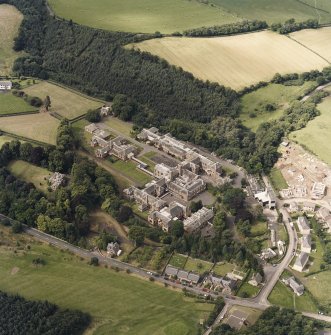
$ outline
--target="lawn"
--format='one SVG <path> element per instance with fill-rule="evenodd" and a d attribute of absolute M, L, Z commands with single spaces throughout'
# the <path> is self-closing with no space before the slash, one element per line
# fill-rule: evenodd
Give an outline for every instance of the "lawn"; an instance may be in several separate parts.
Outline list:
<path fill-rule="evenodd" d="M 192 271 L 202 274 L 205 272 L 209 272 L 213 266 L 213 263 L 212 263 L 198 259 L 194 259 L 190 257 L 189 257 L 186 262 L 185 267 L 184 269 L 188 271 Z"/>
<path fill-rule="evenodd" d="M 302 145 L 310 151 L 328 164 L 331 164 L 331 147 L 329 143 L 331 130 L 331 98 L 329 95 L 322 103 L 318 105 L 318 108 L 321 113 L 321 115 L 317 117 L 313 120 L 308 123 L 306 127 L 300 130 L 294 132 L 290 134 L 290 139 L 295 141 Z M 331 87 L 324 89 L 331 94 Z"/>
<path fill-rule="evenodd" d="M 137 169 L 137 165 L 134 162 L 130 161 L 124 161 L 117 159 L 116 158 L 112 156 L 107 161 L 108 165 L 110 165 L 114 170 L 119 172 L 138 184 L 142 186 L 151 181 L 152 180 L 151 176 L 148 175 L 141 171 Z"/>
<path fill-rule="evenodd" d="M 237 296 L 242 297 L 245 295 L 244 293 L 248 294 L 245 296 L 247 297 L 255 297 L 258 293 L 260 290 L 260 288 L 251 285 L 246 282 L 240 287 L 240 288 L 238 292 L 237 291 Z"/>
<path fill-rule="evenodd" d="M 312 312 L 317 313 L 318 309 L 316 305 L 309 295 L 306 291 L 302 296 L 297 297 L 292 290 L 284 284 L 282 282 L 278 281 L 270 295 L 268 299 L 270 303 L 287 308 L 295 309 L 301 312 L 305 311 L 306 312 Z"/>
<path fill-rule="evenodd" d="M 52 173 L 46 169 L 39 167 L 27 162 L 18 160 L 19 161 L 12 161 L 8 166 L 9 171 L 16 177 L 27 182 L 33 183 L 36 188 L 44 193 L 48 193 L 48 186 L 47 182 Z"/>
<path fill-rule="evenodd" d="M 0 75 L 7 75 L 11 74 L 12 67 L 15 59 L 23 53 L 13 52 L 13 41 L 16 36 L 18 32 L 19 27 L 23 19 L 23 15 L 14 7 L 3 3 L 0 7 Z"/>
<path fill-rule="evenodd" d="M 315 9 L 315 0 L 306 0 L 302 1 L 292 0 L 256 0 L 252 1 L 242 0 L 212 0 L 211 2 L 220 6 L 231 12 L 248 19 L 254 19 L 265 20 L 270 24 L 278 22 L 283 22 L 294 17 L 298 21 L 303 21 L 309 19 L 320 19 L 321 24 L 331 22 L 331 5 L 329 0 L 317 0 L 317 8 L 323 9 L 323 11 Z M 311 7 L 307 6 L 308 3 Z"/>
<path fill-rule="evenodd" d="M 263 31 L 255 33 L 213 38 L 191 38 L 169 37 L 149 40 L 127 46 L 149 52 L 167 60 L 171 64 L 181 67 L 198 78 L 215 82 L 238 89 L 255 84 L 260 81 L 270 81 L 277 72 L 283 74 L 297 72 L 299 73 L 316 69 L 320 70 L 329 65 L 325 60 L 298 43 L 282 35 L 269 31 Z"/>
<path fill-rule="evenodd" d="M 32 106 L 26 102 L 21 98 L 15 96 L 9 92 L 7 93 L 0 93 L 0 116 L 6 114 L 22 113 L 23 112 L 37 111 L 38 109 Z"/>
<path fill-rule="evenodd" d="M 185 298 L 181 293 L 170 290 L 130 275 L 101 267 L 93 267 L 88 265 L 86 260 L 82 260 L 66 252 L 62 252 L 47 245 L 30 242 L 31 249 L 26 249 L 26 243 L 20 238 L 20 248 L 26 250 L 15 253 L 11 248 L 0 246 L 1 263 L 0 272 L 0 289 L 13 294 L 17 293 L 28 299 L 41 300 L 47 300 L 58 305 L 63 308 L 78 309 L 91 314 L 93 318 L 95 328 L 94 335 L 106 334 L 113 335 L 143 335 L 148 334 L 155 335 L 163 334 L 172 335 L 187 335 L 197 333 L 197 327 L 200 318 L 205 318 L 213 307 L 208 304 L 196 303 L 194 299 Z M 46 261 L 46 265 L 42 267 L 36 267 L 32 265 L 32 260 L 39 257 Z M 13 241 L 13 249 L 17 243 Z"/>
<path fill-rule="evenodd" d="M 250 93 L 244 95 L 241 99 L 242 111 L 240 117 L 244 125 L 254 131 L 256 131 L 260 124 L 264 122 L 267 122 L 278 119 L 282 116 L 285 109 L 295 100 L 305 95 L 307 92 L 312 90 L 316 84 L 315 82 L 306 82 L 301 86 L 287 86 L 279 84 L 270 84 Z M 272 111 L 266 110 L 268 105 L 273 105 L 276 109 Z"/>
<path fill-rule="evenodd" d="M 179 254 L 174 253 L 171 258 L 169 262 L 169 264 L 175 267 L 183 269 L 188 258 L 188 256 L 186 256 Z"/>
<path fill-rule="evenodd" d="M 142 161 L 148 165 L 148 167 L 147 169 L 152 172 L 154 172 L 154 170 L 156 163 L 152 160 L 150 159 L 153 158 L 157 153 L 155 151 L 151 151 L 141 156 L 139 156 L 138 159 Z"/>
<path fill-rule="evenodd" d="M 204 26 L 211 26 L 217 24 L 223 24 L 233 22 L 240 20 L 237 16 L 222 9 L 216 6 L 213 7 L 194 0 L 193 1 L 181 0 L 125 0 L 73 0 L 69 1 L 65 0 L 50 0 L 49 3 L 57 15 L 81 24 L 97 28 L 114 31 L 137 32 L 153 33 L 157 31 L 164 33 L 171 33 L 177 31 Z"/>
<path fill-rule="evenodd" d="M 219 263 L 218 263 L 214 266 L 213 271 L 216 275 L 223 276 L 224 276 L 228 273 L 232 272 L 232 271 L 235 267 L 235 265 L 231 263 L 223 262 Z"/>
<path fill-rule="evenodd" d="M 269 175 L 270 180 L 273 186 L 276 191 L 279 191 L 283 189 L 288 188 L 288 186 L 281 172 L 281 171 L 276 168 L 272 168 Z"/>
<path fill-rule="evenodd" d="M 57 129 L 60 121 L 46 113 L 37 113 L 39 114 L 4 117 L 0 117 L 0 130 L 1 130 L 31 139 L 49 144 L 56 145 L 56 139 Z"/>
<path fill-rule="evenodd" d="M 326 59 L 331 62 L 331 42 L 330 44 L 331 36 L 331 27 L 327 27 L 319 29 L 308 29 L 297 32 L 290 34 L 290 37 L 306 46 L 308 48 L 314 51 Z"/>
<path fill-rule="evenodd" d="M 32 96 L 36 96 L 44 100 L 47 95 L 50 96 L 51 102 L 51 106 L 50 111 L 55 112 L 64 117 L 71 119 L 85 114 L 88 110 L 92 109 L 96 109 L 102 106 L 102 102 L 95 101 L 90 99 L 86 96 L 76 93 L 70 89 L 66 89 L 45 81 L 40 83 L 33 85 L 23 90 L 28 94 Z"/>
<path fill-rule="evenodd" d="M 133 124 L 132 123 L 123 121 L 115 117 L 109 117 L 105 119 L 102 121 L 112 129 L 126 136 L 130 137 L 133 126 Z"/>
<path fill-rule="evenodd" d="M 263 221 L 261 221 L 254 223 L 251 227 L 251 234 L 253 237 L 256 236 L 260 236 L 265 234 L 269 232 L 268 231 L 267 223 Z"/>

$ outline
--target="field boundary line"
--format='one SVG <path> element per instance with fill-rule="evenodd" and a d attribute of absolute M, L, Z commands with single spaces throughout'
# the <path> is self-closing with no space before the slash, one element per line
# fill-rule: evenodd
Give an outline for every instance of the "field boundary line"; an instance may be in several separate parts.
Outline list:
<path fill-rule="evenodd" d="M 330 14 L 330 12 L 321 8 L 316 7 L 318 6 L 313 6 L 300 0 L 295 0 L 298 2 L 303 5 L 311 8 L 317 10 L 315 11 L 320 11 L 325 13 Z M 316 0 L 315 3 L 316 5 Z"/>
<path fill-rule="evenodd" d="M 107 102 L 104 100 L 93 97 L 90 96 L 72 88 L 61 83 L 59 83 L 55 81 L 49 79 L 44 82 L 47 82 L 54 85 L 62 88 L 78 95 L 87 99 L 92 100 L 96 102 L 99 102 L 104 104 Z M 41 82 L 42 84 L 42 81 Z"/>
<path fill-rule="evenodd" d="M 56 146 L 45 142 L 44 142 L 36 140 L 22 136 L 18 135 L 5 131 L 0 128 L 0 132 L 2 135 L 6 135 L 10 137 L 12 137 L 16 139 L 25 141 L 26 142 L 34 143 L 41 146 L 55 147 Z"/>
<path fill-rule="evenodd" d="M 4 114 L 0 114 L 0 118 L 3 117 L 12 117 L 24 115 L 37 114 L 39 114 L 39 111 L 37 110 L 35 111 L 30 111 L 22 112 L 12 113 Z"/>
<path fill-rule="evenodd" d="M 286 35 L 289 39 L 297 43 L 302 46 L 308 50 L 312 52 L 319 57 L 325 61 L 330 65 L 331 65 L 331 61 L 330 61 L 322 56 L 318 53 L 304 44 L 300 42 L 294 38 L 289 35 Z"/>

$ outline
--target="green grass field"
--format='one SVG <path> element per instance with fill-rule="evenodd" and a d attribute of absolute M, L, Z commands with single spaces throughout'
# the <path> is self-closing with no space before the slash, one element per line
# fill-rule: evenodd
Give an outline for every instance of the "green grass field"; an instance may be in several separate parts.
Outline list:
<path fill-rule="evenodd" d="M 13 137 L 8 136 L 4 135 L 1 135 L 0 138 L 0 149 L 4 143 L 14 141 L 12 140 L 17 140 Z"/>
<path fill-rule="evenodd" d="M 288 186 L 285 179 L 282 174 L 281 171 L 276 168 L 272 168 L 270 172 L 269 177 L 273 186 L 276 191 L 279 191 L 283 189 L 288 188 Z"/>
<path fill-rule="evenodd" d="M 26 102 L 21 98 L 15 96 L 9 92 L 7 93 L 0 93 L 0 115 L 9 114 L 20 113 L 24 112 L 37 111 L 38 109 L 32 106 Z"/>
<path fill-rule="evenodd" d="M 52 8 L 58 16 L 73 20 L 75 22 L 89 26 L 114 31 L 139 32 L 153 33 L 157 31 L 164 33 L 170 33 L 196 27 L 217 25 L 238 21 L 239 19 L 236 15 L 228 12 L 216 6 L 205 5 L 195 0 L 190 1 L 184 0 L 121 0 L 50 0 L 49 2 Z"/>
<path fill-rule="evenodd" d="M 188 258 L 188 257 L 183 255 L 174 253 L 171 258 L 169 262 L 169 264 L 175 267 L 183 269 Z"/>
<path fill-rule="evenodd" d="M 185 267 L 184 269 L 188 271 L 192 271 L 202 274 L 205 272 L 209 272 L 213 266 L 213 263 L 212 263 L 198 259 L 194 259 L 190 257 L 189 257 L 186 262 Z"/>
<path fill-rule="evenodd" d="M 37 84 L 36 84 L 29 87 L 24 90 L 26 93 L 32 96 L 37 96 L 43 100 L 44 100 L 47 95 L 50 96 L 52 107 L 51 105 L 50 112 L 55 112 L 66 118 L 71 119 L 80 116 L 84 114 L 90 109 L 96 109 L 103 105 L 102 103 L 97 101 L 92 100 L 87 97 L 74 92 L 74 91 L 67 89 L 61 87 L 47 82 L 42 82 Z"/>
<path fill-rule="evenodd" d="M 232 272 L 232 271 L 235 267 L 235 265 L 231 263 L 223 262 L 222 263 L 218 263 L 214 266 L 213 271 L 215 274 L 221 276 L 225 276 L 227 273 Z"/>
<path fill-rule="evenodd" d="M 112 129 L 125 135 L 129 137 L 131 133 L 133 126 L 133 124 L 132 123 L 123 121 L 115 117 L 108 117 L 102 121 Z"/>
<path fill-rule="evenodd" d="M 16 36 L 18 32 L 19 27 L 23 19 L 23 15 L 14 7 L 3 3 L 0 7 L 0 75 L 7 75 L 11 74 L 12 67 L 15 59 L 23 53 L 13 52 L 13 41 Z"/>
<path fill-rule="evenodd" d="M 112 156 L 107 160 L 106 161 L 113 169 L 121 173 L 129 178 L 142 186 L 151 181 L 152 180 L 151 176 L 148 175 L 141 171 L 137 169 L 137 165 L 134 162 L 130 161 L 122 161 Z"/>
<path fill-rule="evenodd" d="M 37 113 L 39 114 L 25 115 L 2 117 L 0 119 L 0 130 L 1 130 L 31 139 L 49 144 L 56 145 L 56 139 L 57 129 L 60 121 L 46 113 Z"/>
<path fill-rule="evenodd" d="M 256 236 L 260 236 L 265 234 L 269 232 L 268 231 L 267 223 L 263 221 L 259 221 L 261 222 L 257 222 L 251 226 L 251 234 L 253 237 Z"/>
<path fill-rule="evenodd" d="M 251 285 L 246 282 L 240 287 L 240 288 L 238 292 L 237 291 L 237 296 L 241 297 L 245 297 L 245 293 L 247 294 L 246 297 L 255 297 L 258 293 L 260 290 L 260 288 Z"/>
<path fill-rule="evenodd" d="M 305 311 L 306 312 L 312 312 L 317 313 L 318 309 L 316 305 L 309 295 L 306 291 L 302 296 L 297 297 L 292 290 L 284 284 L 282 282 L 278 281 L 270 295 L 268 299 L 270 303 L 287 308 L 295 309 L 301 312 Z"/>
<path fill-rule="evenodd" d="M 309 19 L 321 19 L 319 23 L 326 23 L 331 22 L 331 3 L 327 0 L 317 0 L 317 7 L 328 12 L 328 13 L 319 10 L 315 11 L 315 0 L 309 0 L 298 1 L 294 0 L 279 0 L 275 1 L 271 0 L 254 0 L 250 1 L 244 0 L 211 0 L 211 2 L 220 6 L 233 13 L 235 13 L 247 19 L 256 19 L 265 20 L 269 23 L 283 22 L 294 17 L 297 21 L 301 21 Z"/>
<path fill-rule="evenodd" d="M 267 86 L 245 95 L 241 99 L 242 111 L 240 118 L 245 126 L 254 131 L 256 131 L 260 124 L 264 122 L 275 120 L 282 116 L 285 109 L 289 106 L 291 102 L 303 96 L 315 86 L 315 82 L 306 82 L 301 86 L 286 86 L 278 84 L 270 84 Z M 277 108 L 273 111 L 267 111 L 265 107 L 269 104 L 273 105 Z"/>
<path fill-rule="evenodd" d="M 18 237 L 20 247 L 16 247 L 16 240 L 11 241 L 12 248 L 1 245 L 0 250 L 1 263 L 0 272 L 0 289 L 6 292 L 19 294 L 28 299 L 39 300 L 47 300 L 58 305 L 63 308 L 78 309 L 91 314 L 94 322 L 94 328 L 87 333 L 98 335 L 104 334 L 111 335 L 160 335 L 187 335 L 196 334 L 199 320 L 206 318 L 213 306 L 208 304 L 196 303 L 194 299 L 184 297 L 182 294 L 127 274 L 100 267 L 93 267 L 87 264 L 87 260 L 81 260 L 66 252 L 62 252 L 52 247 L 33 242 L 29 242 L 31 249 L 27 249 L 22 237 Z M 46 261 L 46 265 L 42 267 L 36 267 L 32 265 L 32 260 L 39 257 Z M 2 239 L 8 242 L 9 238 L 2 235 Z M 21 249 L 15 253 L 13 249 Z"/>
<path fill-rule="evenodd" d="M 331 146 L 329 145 L 331 129 L 331 96 L 325 99 L 322 103 L 318 105 L 318 108 L 321 113 L 321 115 L 317 117 L 313 120 L 308 123 L 306 127 L 298 131 L 296 131 L 290 134 L 290 139 L 295 141 L 302 145 L 314 154 L 327 163 L 331 165 Z M 331 94 L 331 87 L 324 89 Z"/>
<path fill-rule="evenodd" d="M 36 188 L 44 193 L 48 193 L 47 189 L 48 187 L 47 182 L 52 173 L 46 169 L 39 167 L 27 162 L 18 160 L 11 162 L 8 166 L 9 171 L 16 177 L 25 181 L 33 183 Z"/>

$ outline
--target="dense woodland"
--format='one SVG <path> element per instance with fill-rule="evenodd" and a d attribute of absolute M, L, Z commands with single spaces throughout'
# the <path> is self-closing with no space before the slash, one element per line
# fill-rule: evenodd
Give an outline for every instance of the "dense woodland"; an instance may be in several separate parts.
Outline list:
<path fill-rule="evenodd" d="M 51 335 L 81 335 L 90 323 L 90 316 L 79 311 L 69 310 L 61 310 L 55 305 L 48 303 L 47 301 L 43 302 L 28 301 L 21 297 L 7 294 L 0 291 L 0 335 L 19 335 L 23 334 L 28 335 L 42 335 L 46 334 Z"/>
<path fill-rule="evenodd" d="M 242 330 L 238 331 L 232 329 L 226 324 L 222 324 L 212 331 L 211 335 L 272 335 L 316 335 L 318 330 L 319 324 L 318 322 L 307 318 L 292 310 L 286 309 L 281 309 L 277 307 L 271 307 L 264 311 L 258 321 L 252 326 Z"/>
<path fill-rule="evenodd" d="M 97 96 L 107 100 L 113 99 L 118 94 L 127 96 L 127 102 L 135 106 L 121 115 L 126 120 L 131 120 L 139 127 L 157 126 L 166 131 L 170 131 L 180 139 L 186 139 L 236 161 L 250 172 L 268 171 L 273 165 L 278 157 L 274 138 L 264 138 L 264 146 L 261 148 L 259 136 L 244 128 L 237 117 L 240 111 L 239 93 L 218 84 L 200 81 L 181 69 L 170 65 L 164 60 L 150 54 L 123 48 L 125 44 L 155 37 L 154 35 L 133 34 L 98 30 L 49 16 L 44 0 L 0 0 L 0 2 L 13 4 L 25 15 L 19 34 L 15 41 L 15 50 L 26 50 L 30 55 L 19 58 L 14 65 L 15 73 L 44 78 L 50 78 L 76 88 L 90 95 Z M 226 26 L 224 31 L 247 30 L 265 26 L 263 22 L 254 21 L 233 26 Z"/>

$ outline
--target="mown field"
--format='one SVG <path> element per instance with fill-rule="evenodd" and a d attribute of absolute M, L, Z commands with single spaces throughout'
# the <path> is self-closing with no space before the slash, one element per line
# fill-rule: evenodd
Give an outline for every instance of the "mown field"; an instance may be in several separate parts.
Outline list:
<path fill-rule="evenodd" d="M 129 46 L 140 50 L 149 52 L 167 60 L 171 64 L 181 67 L 201 79 L 219 83 L 237 89 L 249 86 L 260 81 L 270 81 L 276 72 L 283 74 L 297 72 L 299 73 L 315 69 L 321 69 L 329 65 L 325 60 L 298 43 L 286 37 L 270 31 L 264 31 L 255 33 L 215 38 L 184 38 L 170 37 L 159 39 L 153 39 Z"/>
<path fill-rule="evenodd" d="M 316 29 L 317 30 L 312 29 L 304 30 L 292 33 L 290 36 L 293 39 L 304 45 L 326 59 L 331 63 L 331 27 L 324 27 L 326 28 Z"/>
<path fill-rule="evenodd" d="M 47 300 L 58 305 L 63 308 L 78 309 L 91 314 L 94 322 L 88 334 L 127 335 L 189 335 L 196 334 L 199 320 L 207 317 L 213 305 L 197 303 L 192 299 L 184 297 L 182 293 L 176 292 L 137 278 L 124 273 L 119 273 L 103 267 L 93 267 L 87 264 L 86 260 L 80 259 L 66 252 L 62 252 L 52 247 L 33 242 L 29 242 L 31 249 L 27 249 L 25 241 L 21 239 L 18 248 L 15 240 L 11 240 L 10 247 L 0 246 L 1 263 L 0 272 L 0 289 L 6 292 L 19 294 L 28 299 L 41 300 Z M 32 260 L 39 257 L 46 261 L 46 265 L 41 267 L 33 267 Z M 7 244 L 9 239 L 5 234 L 0 235 Z"/>
<path fill-rule="evenodd" d="M 316 84 L 315 82 L 306 82 L 301 86 L 287 86 L 279 84 L 270 84 L 257 90 L 245 95 L 241 98 L 242 111 L 240 117 L 244 125 L 255 132 L 261 123 L 267 122 L 278 119 L 294 100 L 298 99 L 313 89 Z M 268 105 L 273 105 L 275 109 L 271 111 L 267 109 Z"/>
<path fill-rule="evenodd" d="M 23 161 L 19 160 L 11 162 L 8 166 L 9 171 L 16 177 L 29 183 L 33 183 L 36 188 L 44 193 L 48 193 L 47 188 L 48 190 L 48 180 L 52 173 L 46 169 L 36 166 L 30 163 Z"/>
<path fill-rule="evenodd" d="M 33 85 L 24 90 L 28 94 L 32 96 L 36 96 L 44 100 L 47 95 L 50 96 L 51 102 L 51 106 L 50 111 L 55 112 L 66 118 L 71 119 L 80 116 L 84 114 L 90 109 L 95 109 L 100 107 L 103 103 L 92 100 L 87 97 L 78 94 L 74 92 L 48 82 L 43 82 Z"/>
<path fill-rule="evenodd" d="M 293 291 L 282 282 L 278 281 L 270 295 L 268 299 L 270 303 L 287 308 L 294 309 L 303 312 L 303 311 L 308 312 L 312 312 L 316 313 L 319 309 L 317 307 L 307 292 L 306 292 L 301 296 L 296 296 Z"/>
<path fill-rule="evenodd" d="M 0 115 L 9 114 L 21 113 L 24 112 L 37 111 L 38 109 L 32 106 L 23 100 L 22 98 L 16 97 L 9 92 L 5 93 L 0 93 Z"/>
<path fill-rule="evenodd" d="M 50 144 L 56 144 L 56 139 L 57 129 L 60 121 L 46 113 L 39 113 L 37 114 L 5 117 L 1 117 L 0 122 L 0 130 L 1 130 L 31 139 L 39 141 Z"/>
<path fill-rule="evenodd" d="M 305 0 L 301 1 L 293 0 L 250 0 L 252 1 L 244 0 L 210 0 L 210 2 L 218 5 L 231 12 L 248 19 L 258 19 L 267 21 L 270 25 L 272 23 L 283 22 L 294 17 L 297 21 L 301 21 L 309 19 L 319 19 L 321 24 L 331 22 L 331 4 L 329 0 L 319 0 L 316 2 L 317 6 L 320 10 L 315 10 L 315 0 Z"/>
<path fill-rule="evenodd" d="M 318 105 L 321 115 L 317 117 L 313 120 L 308 123 L 306 127 L 298 131 L 296 131 L 290 134 L 290 138 L 295 141 L 302 145 L 321 159 L 327 163 L 331 165 L 331 149 L 330 145 L 331 123 L 331 98 L 329 95 L 322 103 Z M 331 87 L 328 87 L 326 90 L 331 94 Z"/>
<path fill-rule="evenodd" d="M 23 19 L 23 15 L 14 7 L 3 3 L 0 7 L 0 75 L 7 75 L 11 73 L 12 66 L 15 60 L 20 54 L 13 51 L 13 41 L 18 32 L 18 29 Z"/>
<path fill-rule="evenodd" d="M 49 2 L 56 15 L 67 19 L 71 19 L 75 22 L 89 26 L 113 31 L 140 32 L 153 33 L 157 31 L 164 33 L 170 33 L 196 27 L 208 26 L 233 22 L 240 20 L 236 15 L 228 12 L 217 6 L 213 7 L 194 0 L 190 1 L 184 0 L 121 0 L 50 0 Z"/>

